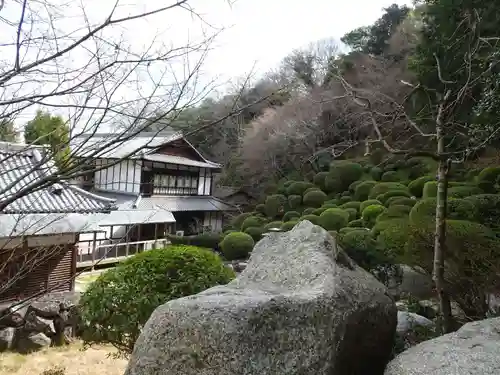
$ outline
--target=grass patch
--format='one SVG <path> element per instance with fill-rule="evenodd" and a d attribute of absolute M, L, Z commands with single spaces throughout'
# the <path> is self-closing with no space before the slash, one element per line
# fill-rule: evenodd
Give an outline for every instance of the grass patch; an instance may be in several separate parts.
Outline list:
<path fill-rule="evenodd" d="M 68 346 L 56 348 L 47 348 L 39 352 L 23 355 L 16 353 L 5 352 L 0 354 L 0 374 L 19 375 L 38 375 L 51 373 L 49 371 L 57 368 L 64 369 L 64 375 L 123 375 L 127 364 L 127 359 L 117 359 L 109 355 L 117 352 L 112 346 L 97 346 L 84 350 L 81 342 L 76 342 Z"/>

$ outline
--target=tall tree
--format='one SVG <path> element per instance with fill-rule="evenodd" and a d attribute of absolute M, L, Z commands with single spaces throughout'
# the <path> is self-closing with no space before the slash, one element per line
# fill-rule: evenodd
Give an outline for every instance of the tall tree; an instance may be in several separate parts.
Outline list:
<path fill-rule="evenodd" d="M 15 142 L 17 138 L 17 134 L 14 123 L 11 121 L 7 119 L 0 119 L 0 141 L 9 142 Z"/>
<path fill-rule="evenodd" d="M 52 115 L 48 112 L 38 110 L 34 118 L 25 125 L 24 133 L 25 141 L 30 144 L 41 145 L 48 145 L 56 162 L 59 166 L 63 166 L 68 161 L 68 157 L 70 153 L 69 144 L 69 137 L 70 131 L 68 126 L 62 117 Z"/>

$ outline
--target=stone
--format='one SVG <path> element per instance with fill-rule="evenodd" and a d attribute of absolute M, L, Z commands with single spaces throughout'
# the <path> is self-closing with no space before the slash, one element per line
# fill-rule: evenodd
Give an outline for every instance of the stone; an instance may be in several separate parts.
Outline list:
<path fill-rule="evenodd" d="M 397 288 L 397 293 L 402 296 L 409 295 L 413 296 L 419 299 L 427 299 L 433 297 L 435 294 L 434 289 L 434 285 L 431 276 L 426 273 L 423 269 L 414 269 L 406 265 L 399 265 L 402 272 L 402 279 L 400 283 Z"/>
<path fill-rule="evenodd" d="M 12 327 L 5 327 L 7 328 L 0 329 L 0 352 L 13 349 L 14 338 L 15 332 L 16 329 Z"/>
<path fill-rule="evenodd" d="M 394 301 L 384 286 L 350 259 L 327 231 L 307 221 L 302 221 L 289 232 L 269 234 L 256 244 L 245 270 L 227 285 L 214 287 L 198 294 L 170 301 L 155 310 L 146 324 L 136 343 L 125 375 L 306 375 L 348 375 L 382 374 L 391 354 L 397 321 L 397 311 Z"/>
<path fill-rule="evenodd" d="M 16 351 L 20 353 L 25 354 L 33 352 L 38 351 L 51 345 L 51 339 L 43 333 L 34 333 L 27 335 L 21 335 L 15 339 L 15 345 Z"/>
<path fill-rule="evenodd" d="M 434 322 L 424 317 L 411 312 L 403 311 L 398 311 L 398 321 L 396 330 L 398 334 L 403 334 L 419 326 L 430 327 L 434 327 Z"/>
<path fill-rule="evenodd" d="M 385 375 L 500 375 L 500 318 L 494 318 L 465 324 L 456 332 L 423 342 L 405 351 L 392 360 L 386 368 Z"/>

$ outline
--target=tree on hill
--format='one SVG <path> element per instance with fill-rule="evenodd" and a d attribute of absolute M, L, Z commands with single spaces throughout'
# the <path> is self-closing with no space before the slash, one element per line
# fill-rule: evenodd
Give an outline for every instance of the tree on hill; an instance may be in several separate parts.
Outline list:
<path fill-rule="evenodd" d="M 17 134 L 14 123 L 11 121 L 7 119 L 4 119 L 0 120 L 0 141 L 11 142 L 15 142 L 17 139 Z"/>

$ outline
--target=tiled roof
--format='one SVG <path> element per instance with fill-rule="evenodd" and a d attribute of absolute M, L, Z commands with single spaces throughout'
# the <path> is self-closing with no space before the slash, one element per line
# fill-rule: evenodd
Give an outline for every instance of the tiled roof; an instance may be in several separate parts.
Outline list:
<path fill-rule="evenodd" d="M 177 164 L 181 165 L 197 167 L 206 168 L 221 168 L 221 165 L 213 162 L 207 161 L 198 161 L 186 158 L 186 157 L 172 155 L 158 154 L 150 154 L 148 155 L 143 155 L 142 159 L 155 162 L 160 162 L 172 164 Z"/>
<path fill-rule="evenodd" d="M 38 190 L 34 189 L 27 194 L 20 197 L 6 207 L 1 214 L 22 214 L 69 213 L 87 213 L 106 212 L 114 209 L 114 201 L 85 191 L 77 187 L 61 182 Z M 0 142 L 0 201 L 11 197 L 27 186 L 34 184 L 57 171 L 52 162 L 42 160 L 46 148 L 39 146 L 24 145 Z"/>
<path fill-rule="evenodd" d="M 236 209 L 234 206 L 229 205 L 218 199 L 210 196 L 154 196 L 150 197 L 143 197 L 137 201 L 137 209 L 161 209 L 173 212 L 198 211 L 232 211 Z"/>

